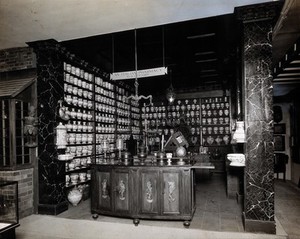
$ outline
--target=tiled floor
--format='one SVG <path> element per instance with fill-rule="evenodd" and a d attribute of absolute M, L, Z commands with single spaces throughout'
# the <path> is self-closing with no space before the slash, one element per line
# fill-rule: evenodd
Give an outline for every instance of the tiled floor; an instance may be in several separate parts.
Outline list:
<path fill-rule="evenodd" d="M 225 180 L 224 175 L 220 174 L 215 174 L 210 177 L 209 175 L 201 175 L 201 180 L 197 180 L 196 193 L 196 209 L 190 228 L 218 231 L 244 232 L 242 221 L 242 212 L 241 205 L 234 199 L 230 199 L 226 197 Z M 93 220 L 90 213 L 90 200 L 82 202 L 78 207 L 72 207 L 67 211 L 59 215 L 58 217 L 74 219 L 84 219 Z M 168 221 L 155 221 L 141 220 L 141 223 L 145 225 L 162 225 L 178 227 L 182 227 L 182 222 L 174 221 L 176 222 Z M 128 219 L 123 219 L 112 217 L 101 216 L 96 220 L 107 222 L 120 222 L 120 221 L 132 224 L 132 220 Z"/>
<path fill-rule="evenodd" d="M 277 218 L 288 235 L 290 239 L 300 239 L 300 189 L 293 185 L 289 182 L 284 182 L 280 180 L 275 180 L 275 214 Z"/>
<path fill-rule="evenodd" d="M 277 229 L 277 235 L 257 234 L 244 233 L 242 221 L 242 212 L 241 205 L 234 199 L 230 199 L 226 197 L 225 184 L 225 180 L 222 175 L 215 174 L 210 177 L 200 177 L 203 179 L 198 181 L 196 190 L 197 198 L 197 208 L 189 230 L 187 230 L 183 227 L 182 222 L 172 221 L 161 221 L 141 220 L 139 227 L 133 227 L 131 219 L 118 218 L 114 217 L 100 216 L 96 221 L 92 219 L 90 212 L 90 200 L 86 200 L 76 207 L 70 206 L 69 210 L 57 216 L 53 216 L 33 215 L 21 220 L 21 226 L 17 230 L 17 239 L 50 239 L 89 238 L 93 239 L 116 238 L 141 238 L 145 239 L 156 238 L 165 238 L 180 239 L 187 238 L 191 239 L 206 238 L 212 239 L 217 238 L 244 239 L 280 239 L 287 238 L 286 231 L 289 239 L 300 239 L 300 190 L 289 182 L 275 181 L 275 209 Z"/>
<path fill-rule="evenodd" d="M 196 204 L 197 208 L 194 216 L 192 224 L 198 224 L 197 228 L 206 230 L 221 231 L 226 231 L 239 232 L 243 231 L 242 216 L 242 210 L 241 205 L 237 203 L 236 199 L 230 199 L 226 197 L 225 179 L 222 174 L 215 174 L 210 177 L 201 177 L 197 180 L 196 193 Z"/>

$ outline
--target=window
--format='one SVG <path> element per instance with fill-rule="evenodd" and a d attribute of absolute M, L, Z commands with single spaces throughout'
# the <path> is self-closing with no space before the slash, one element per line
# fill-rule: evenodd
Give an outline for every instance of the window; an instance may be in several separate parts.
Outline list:
<path fill-rule="evenodd" d="M 9 100 L 2 100 L 0 106 L 1 104 L 1 121 L 0 125 L 1 129 L 1 135 L 0 162 L 0 166 L 9 166 L 10 164 L 10 153 L 9 126 Z"/>
<path fill-rule="evenodd" d="M 25 146 L 26 142 L 26 139 L 24 135 L 24 117 L 28 115 L 29 103 L 20 100 L 14 99 L 5 99 L 0 101 L 1 109 L 1 116 L 0 114 L 1 121 L 0 125 L 1 129 L 0 158 L 0 167 L 4 168 L 25 165 L 31 163 L 30 156 L 30 152 L 29 148 Z"/>

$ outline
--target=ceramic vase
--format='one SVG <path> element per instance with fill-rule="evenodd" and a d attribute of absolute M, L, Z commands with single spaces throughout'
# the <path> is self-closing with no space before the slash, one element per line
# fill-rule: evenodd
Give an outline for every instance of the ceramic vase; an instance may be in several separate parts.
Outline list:
<path fill-rule="evenodd" d="M 69 191 L 68 196 L 67 195 L 69 201 L 73 206 L 77 206 L 80 201 L 81 201 L 82 197 L 82 193 L 76 186 L 71 190 Z"/>

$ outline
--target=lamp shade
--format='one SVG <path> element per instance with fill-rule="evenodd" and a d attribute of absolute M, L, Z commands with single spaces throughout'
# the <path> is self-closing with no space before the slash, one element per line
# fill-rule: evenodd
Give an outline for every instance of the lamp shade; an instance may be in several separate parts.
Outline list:
<path fill-rule="evenodd" d="M 176 95 L 174 91 L 174 89 L 172 85 L 169 85 L 171 86 L 167 89 L 166 96 L 166 97 L 169 103 L 173 103 L 176 97 Z"/>

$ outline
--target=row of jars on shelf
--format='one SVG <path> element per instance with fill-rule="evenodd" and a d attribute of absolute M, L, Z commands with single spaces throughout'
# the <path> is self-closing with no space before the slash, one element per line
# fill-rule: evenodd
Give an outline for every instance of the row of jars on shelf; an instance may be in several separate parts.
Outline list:
<path fill-rule="evenodd" d="M 130 109 L 130 105 L 126 103 L 120 102 L 118 100 L 117 105 L 117 107 L 121 109 L 129 110 Z"/>
<path fill-rule="evenodd" d="M 131 113 L 131 118 L 133 119 L 137 119 L 138 121 L 141 117 L 141 115 L 137 113 Z"/>
<path fill-rule="evenodd" d="M 90 156 L 86 156 L 88 157 L 75 158 L 67 162 L 66 163 L 66 172 L 67 172 L 79 169 L 84 169 L 88 167 L 91 163 L 91 158 Z"/>
<path fill-rule="evenodd" d="M 229 109 L 229 102 L 222 102 L 220 103 L 211 103 L 201 104 L 201 108 L 202 110 L 206 110 L 213 109 L 211 110 L 217 109 L 215 110 L 224 109 Z"/>
<path fill-rule="evenodd" d="M 166 111 L 166 107 L 164 106 L 156 106 L 152 105 L 154 106 L 143 106 L 141 110 L 142 110 L 143 113 L 156 112 L 164 112 Z"/>
<path fill-rule="evenodd" d="M 132 106 L 131 109 L 132 112 L 139 114 L 140 113 L 140 109 L 138 107 L 134 106 Z"/>
<path fill-rule="evenodd" d="M 175 100 L 174 104 L 181 105 L 181 104 L 183 105 L 187 105 L 192 104 L 197 105 L 199 101 L 196 99 L 178 99 L 177 102 Z"/>
<path fill-rule="evenodd" d="M 131 105 L 137 108 L 138 110 L 139 108 L 139 102 L 135 100 L 131 100 Z"/>
<path fill-rule="evenodd" d="M 69 95 L 65 95 L 64 100 L 65 98 L 65 102 L 66 102 L 70 105 L 72 105 L 85 108 L 88 109 L 92 109 L 93 105 L 93 102 L 90 100 L 85 99 L 81 98 L 79 98 L 76 96 Z"/>
<path fill-rule="evenodd" d="M 92 81 L 93 79 L 93 74 L 87 72 L 82 69 L 81 69 L 78 67 L 72 66 L 72 65 L 65 62 L 64 63 L 64 70 L 72 74 L 82 78 L 88 81 Z"/>
<path fill-rule="evenodd" d="M 128 97 L 127 99 L 125 95 L 121 95 L 117 94 L 117 97 L 116 97 L 118 101 L 128 104 L 129 104 L 129 100 Z"/>
<path fill-rule="evenodd" d="M 186 105 L 182 104 L 184 105 L 178 105 L 168 106 L 168 111 L 177 111 L 175 112 L 182 111 L 191 111 L 200 110 L 200 105 L 196 104 L 198 105 L 193 104 L 191 105 Z"/>
<path fill-rule="evenodd" d="M 96 145 L 96 154 L 101 154 L 106 153 L 113 152 L 115 148 L 114 149 L 114 144 L 110 143 L 109 144 L 107 148 L 104 148 L 103 144 L 99 143 L 101 144 Z"/>
<path fill-rule="evenodd" d="M 129 129 L 129 127 L 126 131 L 125 129 L 124 132 L 118 132 L 121 133 L 117 136 L 120 138 L 124 140 L 125 142 L 125 140 L 129 140 L 131 135 L 132 134 L 128 133 Z M 99 139 L 99 143 L 102 143 L 104 139 L 105 140 L 107 140 L 111 143 L 109 144 L 113 144 L 114 146 L 115 141 L 115 137 L 114 137 L 110 139 L 106 137 L 107 138 L 103 138 L 103 134 Z M 135 139 L 139 139 L 139 137 L 132 137 Z M 125 132 L 127 133 L 124 133 Z"/>
<path fill-rule="evenodd" d="M 126 118 L 118 118 L 117 121 L 118 124 L 121 125 L 130 125 L 131 121 L 130 119 Z"/>
<path fill-rule="evenodd" d="M 93 89 L 93 84 L 81 79 L 67 73 L 65 73 L 64 78 L 66 83 L 64 84 L 69 83 L 73 85 L 78 86 L 80 88 L 86 89 L 92 91 Z"/>
<path fill-rule="evenodd" d="M 85 172 L 80 172 L 78 173 L 73 173 L 69 175 L 67 173 L 66 178 L 66 186 L 77 185 L 75 184 L 86 182 L 90 180 L 91 179 L 91 175 L 89 172 L 89 174 Z"/>
<path fill-rule="evenodd" d="M 229 134 L 230 132 L 230 127 L 228 126 L 222 127 L 224 126 L 215 126 L 213 127 L 203 127 L 202 130 L 203 135 L 210 134 Z"/>
<path fill-rule="evenodd" d="M 69 84 L 66 84 L 65 82 L 64 87 L 64 91 L 70 94 L 72 94 L 76 96 L 81 97 L 88 99 L 92 100 L 93 94 L 91 91 L 77 87 L 78 86 L 73 86 Z"/>
<path fill-rule="evenodd" d="M 197 118 L 200 114 L 200 112 L 196 110 L 196 111 L 179 112 L 174 112 L 176 111 L 170 112 L 168 112 L 168 118 L 176 118 L 176 117 L 178 118 L 182 116 L 185 116 L 189 118 L 190 117 L 192 118 L 196 116 Z"/>
<path fill-rule="evenodd" d="M 95 88 L 95 92 L 102 95 L 107 97 L 114 98 L 115 93 L 113 91 L 104 89 L 104 88 L 97 86 Z"/>
<path fill-rule="evenodd" d="M 154 126 L 160 126 L 165 127 L 167 125 L 176 125 L 180 124 L 180 118 L 169 118 L 167 119 L 157 119 L 147 120 L 147 125 Z M 184 122 L 188 125 L 192 125 L 199 124 L 200 126 L 200 118 L 189 118 Z M 145 126 L 145 121 L 142 121 L 142 125 Z"/>
<path fill-rule="evenodd" d="M 65 114 L 69 116 L 69 117 L 73 119 L 84 120 L 92 120 L 93 116 L 91 111 L 81 110 L 82 109 L 77 109 L 77 111 L 75 111 L 75 108 L 72 108 L 72 112 L 71 110 L 70 112 L 67 106 L 66 109 Z"/>
<path fill-rule="evenodd" d="M 68 133 L 67 136 L 67 143 L 72 145 L 75 144 L 91 144 L 93 141 L 93 134 L 79 133 Z"/>
<path fill-rule="evenodd" d="M 74 131 L 77 132 L 77 131 L 79 132 L 83 131 L 81 132 L 91 132 L 93 131 L 93 127 L 91 123 L 92 122 L 84 122 L 78 121 L 74 121 L 72 122 L 70 121 L 65 125 L 68 132 Z"/>
<path fill-rule="evenodd" d="M 222 118 L 224 117 L 217 118 L 215 117 L 213 118 L 202 118 L 202 125 L 206 125 L 207 123 L 207 125 L 216 124 L 228 124 L 230 123 L 230 119 L 231 118 L 227 117 Z"/>
<path fill-rule="evenodd" d="M 141 115 L 142 119 L 153 119 L 151 118 L 157 119 L 157 118 L 159 119 L 164 118 L 166 117 L 166 113 L 164 112 L 162 113 L 155 113 L 151 114 L 153 113 L 149 113 L 143 114 Z"/>
<path fill-rule="evenodd" d="M 160 128 L 158 129 L 157 130 L 157 135 L 173 135 L 175 131 L 175 130 L 171 128 L 172 129 L 164 128 Z M 200 134 L 200 127 L 192 127 L 190 128 L 191 136 L 199 136 Z"/>
<path fill-rule="evenodd" d="M 140 125 L 140 121 L 138 120 L 132 120 L 132 125 L 135 126 L 139 127 Z"/>
<path fill-rule="evenodd" d="M 211 135 L 207 137 L 203 137 L 202 139 L 203 145 L 212 145 L 210 146 L 217 145 L 228 145 L 230 141 L 230 135 L 218 136 L 220 135 L 216 136 L 211 136 Z"/>
<path fill-rule="evenodd" d="M 93 151 L 93 145 L 77 145 L 75 146 L 67 146 L 65 152 L 70 154 L 74 157 L 78 157 L 92 155 Z M 82 160 L 83 162 L 86 158 Z M 80 158 L 79 160 L 81 160 Z"/>
<path fill-rule="evenodd" d="M 96 134 L 96 143 L 99 144 L 100 144 L 105 140 L 111 143 L 113 143 L 115 140 L 115 135 L 113 134 L 106 134 L 100 133 L 102 134 L 97 133 L 99 134 Z"/>
<path fill-rule="evenodd" d="M 117 86 L 116 87 L 116 92 L 120 95 L 125 95 L 128 91 L 121 87 Z"/>
<path fill-rule="evenodd" d="M 213 97 L 205 98 L 201 99 L 201 102 L 204 103 L 217 103 L 224 102 L 228 102 L 228 98 L 227 96 L 223 96 L 221 97 Z"/>
<path fill-rule="evenodd" d="M 95 106 L 96 110 L 107 113 L 114 114 L 115 112 L 115 108 L 112 106 L 105 104 L 96 103 Z"/>
<path fill-rule="evenodd" d="M 115 104 L 115 100 L 107 97 L 105 96 L 100 95 L 96 94 L 95 97 L 96 102 L 102 103 L 112 106 L 116 105 Z"/>
<path fill-rule="evenodd" d="M 127 126 L 118 125 L 117 127 L 117 131 L 121 133 L 123 132 L 127 132 L 131 129 L 129 128 L 131 127 Z"/>
<path fill-rule="evenodd" d="M 131 130 L 133 134 L 140 134 L 141 131 L 139 127 L 133 126 L 132 126 Z"/>
<path fill-rule="evenodd" d="M 115 131 L 115 127 L 114 125 L 110 125 L 102 124 L 98 123 L 96 127 L 96 132 L 99 133 L 114 133 Z"/>
<path fill-rule="evenodd" d="M 105 88 L 111 91 L 113 91 L 114 87 L 115 86 L 111 83 L 107 81 L 105 81 L 100 77 L 96 76 L 95 79 L 95 83 L 100 86 Z"/>
<path fill-rule="evenodd" d="M 125 110 L 117 108 L 117 115 L 120 116 L 125 117 L 129 117 L 130 113 L 129 110 Z"/>
<path fill-rule="evenodd" d="M 179 105 L 159 106 L 152 106 L 142 107 L 142 112 L 147 113 L 152 113 L 156 112 L 156 113 L 160 112 L 173 111 L 179 112 L 180 111 L 182 111 L 199 110 L 200 109 L 200 105 L 196 104 L 189 105 L 181 104 L 183 105 Z"/>
<path fill-rule="evenodd" d="M 198 117 L 200 113 L 198 112 L 200 111 L 193 111 L 185 113 L 175 112 L 168 112 L 168 114 L 164 113 L 151 113 L 143 114 L 141 115 L 142 119 L 163 119 L 167 117 L 170 118 L 181 118 L 179 117 L 184 116 L 186 118 L 191 118 Z"/>
<path fill-rule="evenodd" d="M 229 116 L 229 109 L 221 109 L 217 110 L 206 110 L 208 111 L 204 110 L 202 112 L 202 116 L 205 117 L 209 117 L 213 116 L 216 117 Z"/>
<path fill-rule="evenodd" d="M 115 123 L 115 119 L 114 115 L 110 114 L 104 114 L 96 113 L 96 116 L 95 117 L 97 122 L 106 123 Z"/>

